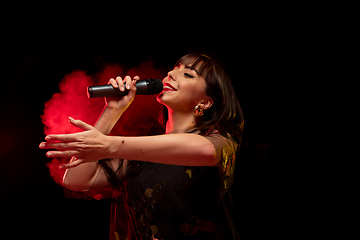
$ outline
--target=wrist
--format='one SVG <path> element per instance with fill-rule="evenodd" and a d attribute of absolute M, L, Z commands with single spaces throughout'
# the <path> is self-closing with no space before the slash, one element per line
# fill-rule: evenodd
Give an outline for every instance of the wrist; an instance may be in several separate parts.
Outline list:
<path fill-rule="evenodd" d="M 111 104 L 106 103 L 104 109 L 108 111 L 121 112 L 121 109 L 117 106 L 113 106 L 115 105 Z"/>
<path fill-rule="evenodd" d="M 122 114 L 124 111 L 121 109 L 117 107 L 111 106 L 110 107 L 107 103 L 104 108 L 104 112 L 106 112 L 106 114 L 111 114 L 113 116 L 118 116 L 120 118 Z"/>
<path fill-rule="evenodd" d="M 113 145 L 114 136 L 105 136 L 105 142 L 104 140 L 105 146 L 105 154 L 106 158 L 114 158 L 114 143 Z"/>
<path fill-rule="evenodd" d="M 121 116 L 122 114 L 122 112 L 115 108 L 105 106 L 102 113 L 97 121 L 94 126 L 95 128 L 104 134 L 108 135 L 114 126 Z"/>

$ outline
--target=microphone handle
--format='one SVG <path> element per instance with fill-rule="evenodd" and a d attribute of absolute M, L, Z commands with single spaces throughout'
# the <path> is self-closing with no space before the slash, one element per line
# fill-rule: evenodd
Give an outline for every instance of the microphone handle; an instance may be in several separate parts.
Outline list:
<path fill-rule="evenodd" d="M 111 85 L 100 85 L 98 86 L 94 86 L 88 87 L 87 92 L 88 98 L 109 97 L 120 97 L 124 96 L 128 94 L 129 90 L 125 89 L 126 90 L 122 91 L 121 92 L 119 88 L 115 88 Z M 144 80 L 136 83 L 136 86 L 137 90 L 136 95 L 147 95 L 148 93 L 149 86 L 149 81 Z"/>

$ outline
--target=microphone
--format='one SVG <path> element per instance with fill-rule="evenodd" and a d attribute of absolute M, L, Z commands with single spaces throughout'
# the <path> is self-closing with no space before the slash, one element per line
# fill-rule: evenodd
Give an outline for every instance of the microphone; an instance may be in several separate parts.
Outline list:
<path fill-rule="evenodd" d="M 87 88 L 87 92 L 88 98 L 109 97 L 120 97 L 124 96 L 128 94 L 129 90 L 125 89 L 122 93 L 119 88 L 115 88 L 111 85 L 100 85 L 98 86 L 91 86 Z M 157 79 L 147 79 L 139 81 L 136 84 L 137 92 L 136 90 L 136 95 L 149 95 L 161 93 L 163 89 L 163 85 L 161 80 Z"/>

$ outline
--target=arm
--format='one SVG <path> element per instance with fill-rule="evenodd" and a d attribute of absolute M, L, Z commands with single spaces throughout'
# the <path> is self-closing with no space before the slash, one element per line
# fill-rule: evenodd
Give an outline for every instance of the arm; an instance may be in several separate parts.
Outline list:
<path fill-rule="evenodd" d="M 63 180 L 63 185 L 70 190 L 75 191 L 83 191 L 91 189 L 89 188 L 96 189 L 105 188 L 110 186 L 110 184 L 105 176 L 103 170 L 98 162 L 89 162 L 70 169 L 67 169 L 64 175 Z M 131 90 L 127 96 L 121 99 L 117 98 L 109 98 L 105 99 L 106 104 L 104 109 L 97 121 L 93 127 L 103 134 L 108 135 L 122 114 L 130 104 L 134 97 L 136 90 L 134 87 L 135 81 L 132 86 L 131 80 L 128 76 L 125 80 L 126 80 L 126 85 L 130 85 Z M 118 77 L 116 82 L 114 79 L 110 79 L 109 83 L 110 83 L 115 87 L 123 87 L 122 79 Z M 117 161 L 112 161 L 113 166 L 116 170 L 119 164 L 119 160 L 115 160 Z M 139 80 L 139 78 L 135 76 L 134 80 Z M 73 162 L 76 160 L 72 157 L 71 162 Z M 123 167 L 127 165 L 124 163 Z"/>
<path fill-rule="evenodd" d="M 143 137 L 108 137 L 107 150 L 104 154 L 110 158 L 120 158 L 137 160 L 164 164 L 188 166 L 215 166 L 217 162 L 216 154 L 214 145 L 206 138 L 202 136 L 193 134 L 166 134 L 168 135 L 163 135 Z"/>
<path fill-rule="evenodd" d="M 172 134 L 143 137 L 122 137 L 106 136 L 91 126 L 79 120 L 72 119 L 70 123 L 84 130 L 84 132 L 69 134 L 48 135 L 45 139 L 49 142 L 43 143 L 43 148 L 60 150 L 47 152 L 47 157 L 63 157 L 71 155 L 79 158 L 72 163 L 63 165 L 66 167 L 74 167 L 82 163 L 89 162 L 93 162 L 105 158 L 115 158 L 128 159 L 151 162 L 174 165 L 197 166 L 215 166 L 218 162 L 214 145 L 206 138 L 202 136 L 193 134 Z"/>

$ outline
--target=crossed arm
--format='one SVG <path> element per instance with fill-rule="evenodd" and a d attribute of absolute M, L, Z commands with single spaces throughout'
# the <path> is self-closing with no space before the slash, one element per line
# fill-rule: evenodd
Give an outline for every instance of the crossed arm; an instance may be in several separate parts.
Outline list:
<path fill-rule="evenodd" d="M 124 84 L 130 90 L 129 94 L 120 99 L 107 98 L 105 108 L 94 127 L 85 123 L 80 120 L 76 120 L 69 118 L 70 123 L 85 131 L 72 134 L 65 134 L 49 135 L 44 139 L 47 141 L 40 144 L 40 148 L 45 149 L 56 149 L 47 152 L 48 158 L 63 157 L 73 157 L 70 163 L 61 166 L 67 168 L 64 178 L 64 185 L 71 190 L 76 191 L 88 190 L 92 187 L 97 188 L 103 188 L 109 185 L 103 173 L 102 169 L 97 161 L 106 158 L 123 159 L 127 159 L 174 165 L 195 166 L 214 166 L 217 164 L 216 151 L 214 145 L 205 137 L 193 134 L 173 134 L 143 137 L 122 137 L 106 136 L 111 130 L 122 114 L 131 103 L 135 95 L 136 89 L 135 84 L 139 77 L 131 78 L 127 76 L 124 80 L 118 77 L 109 81 L 114 87 L 118 87 L 124 90 Z M 119 161 L 112 162 L 115 169 L 119 165 Z"/>
<path fill-rule="evenodd" d="M 85 131 L 72 134 L 65 134 L 49 135 L 44 139 L 47 141 L 40 144 L 40 148 L 45 149 L 55 149 L 47 152 L 48 158 L 61 157 L 68 157 L 73 156 L 72 162 L 63 165 L 63 167 L 68 168 L 64 177 L 64 186 L 74 191 L 81 191 L 98 188 L 103 188 L 109 185 L 102 171 L 103 171 L 97 161 L 106 158 L 123 159 L 127 159 L 158 163 L 174 165 L 193 166 L 215 166 L 217 162 L 215 147 L 208 139 L 202 136 L 193 134 L 171 134 L 154 136 L 138 137 L 106 136 L 94 127 L 85 123 L 80 120 L 75 120 L 70 118 L 69 122 Z M 118 165 L 118 161 L 112 163 Z"/>
<path fill-rule="evenodd" d="M 49 135 L 44 139 L 48 141 L 40 144 L 40 148 L 45 149 L 55 149 L 58 151 L 48 151 L 47 156 L 52 158 L 55 157 L 66 157 L 73 156 L 77 158 L 74 162 L 63 165 L 68 168 L 77 166 L 82 163 L 93 162 L 106 158 L 128 159 L 165 164 L 191 166 L 216 166 L 216 162 L 215 149 L 212 143 L 205 137 L 193 134 L 171 134 L 154 136 L 140 137 L 107 136 L 103 134 L 95 128 L 79 120 L 70 119 L 70 123 L 84 130 L 83 132 L 71 134 L 65 134 Z"/>

